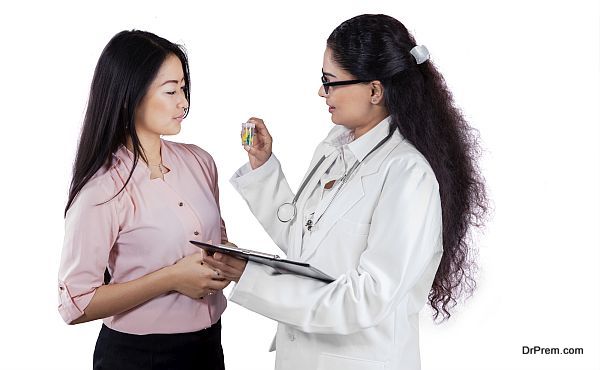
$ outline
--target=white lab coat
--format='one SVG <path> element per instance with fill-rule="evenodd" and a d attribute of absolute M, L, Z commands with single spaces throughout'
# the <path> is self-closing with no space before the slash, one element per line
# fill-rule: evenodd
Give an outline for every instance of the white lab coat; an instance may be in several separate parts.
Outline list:
<path fill-rule="evenodd" d="M 424 157 L 396 131 L 392 137 L 361 164 L 313 229 L 307 245 L 302 245 L 302 211 L 308 195 L 316 186 L 326 167 L 318 168 L 297 203 L 298 217 L 289 223 L 281 223 L 276 216 L 278 206 L 294 197 L 275 155 L 259 168 L 251 170 L 248 163 L 238 170 L 231 181 L 270 236 L 289 258 L 308 262 L 336 279 L 330 284 L 294 275 L 275 274 L 270 267 L 249 262 L 244 273 L 232 291 L 230 300 L 279 322 L 276 338 L 276 370 L 384 370 L 420 370 L 418 314 L 426 302 L 442 253 L 442 226 L 439 190 L 435 175 Z M 348 129 L 337 125 L 316 149 L 309 171 L 323 155 L 336 155 L 332 142 Z M 388 134 L 387 121 L 366 133 L 374 145 Z"/>

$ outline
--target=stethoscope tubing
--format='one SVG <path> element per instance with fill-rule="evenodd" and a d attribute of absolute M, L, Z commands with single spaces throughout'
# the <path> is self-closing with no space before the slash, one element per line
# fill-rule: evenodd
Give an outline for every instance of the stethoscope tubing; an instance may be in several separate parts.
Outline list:
<path fill-rule="evenodd" d="M 314 175 L 315 173 L 326 158 L 324 154 L 317 163 L 303 182 L 300 187 L 298 191 L 291 202 L 286 202 L 280 205 L 277 210 L 277 217 L 279 221 L 285 223 L 289 222 L 295 218 L 297 214 L 297 208 L 296 204 L 302 192 Z M 366 158 L 380 147 L 392 137 L 394 130 L 390 129 L 390 133 L 382 140 L 364 157 L 362 161 L 353 166 L 349 172 L 344 177 L 344 181 L 349 177 L 350 173 L 366 160 Z M 280 215 L 282 207 L 289 205 L 292 207 L 293 211 L 291 216 L 285 218 Z M 346 181 L 343 182 L 338 188 L 335 195 L 339 192 L 341 188 Z M 326 207 L 328 208 L 330 204 Z"/>

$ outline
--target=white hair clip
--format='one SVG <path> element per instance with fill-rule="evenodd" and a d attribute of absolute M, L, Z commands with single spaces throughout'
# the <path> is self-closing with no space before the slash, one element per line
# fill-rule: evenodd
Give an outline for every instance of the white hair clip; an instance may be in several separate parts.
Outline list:
<path fill-rule="evenodd" d="M 410 50 L 410 54 L 415 58 L 417 64 L 421 64 L 426 61 L 429 60 L 430 55 L 428 49 L 423 45 L 417 45 Z"/>

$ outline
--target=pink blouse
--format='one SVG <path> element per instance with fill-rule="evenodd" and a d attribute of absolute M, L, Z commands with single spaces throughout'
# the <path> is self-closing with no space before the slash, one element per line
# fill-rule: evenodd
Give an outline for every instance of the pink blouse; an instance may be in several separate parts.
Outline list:
<path fill-rule="evenodd" d="M 112 277 L 111 284 L 130 281 L 175 263 L 180 259 L 200 251 L 188 240 L 223 242 L 227 240 L 225 225 L 220 215 L 216 167 L 211 156 L 197 146 L 160 140 L 163 164 L 171 170 L 164 177 L 150 180 L 150 171 L 143 161 L 139 161 L 127 186 L 117 197 L 109 201 L 121 188 L 129 175 L 133 162 L 133 154 L 122 145 L 114 154 L 110 165 L 99 170 L 78 194 L 67 213 L 65 221 L 65 235 L 58 280 L 59 312 L 67 324 L 82 315 L 98 287 L 102 286 L 104 271 L 107 266 Z M 226 300 L 221 292 L 197 301 L 174 291 L 150 300 L 130 310 L 103 320 L 107 326 L 117 331 L 135 334 L 191 332 L 206 328 L 218 321 L 226 306 Z"/>

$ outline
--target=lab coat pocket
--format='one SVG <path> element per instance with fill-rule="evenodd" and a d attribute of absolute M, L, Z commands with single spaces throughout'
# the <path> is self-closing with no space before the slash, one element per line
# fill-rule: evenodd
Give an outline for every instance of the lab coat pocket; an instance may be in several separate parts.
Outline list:
<path fill-rule="evenodd" d="M 345 218 L 341 218 L 338 222 L 338 226 L 343 232 L 356 235 L 368 235 L 370 229 L 371 223 L 361 223 Z"/>
<path fill-rule="evenodd" d="M 386 366 L 384 362 L 348 357 L 331 354 L 321 353 L 319 357 L 317 370 L 384 370 Z"/>

